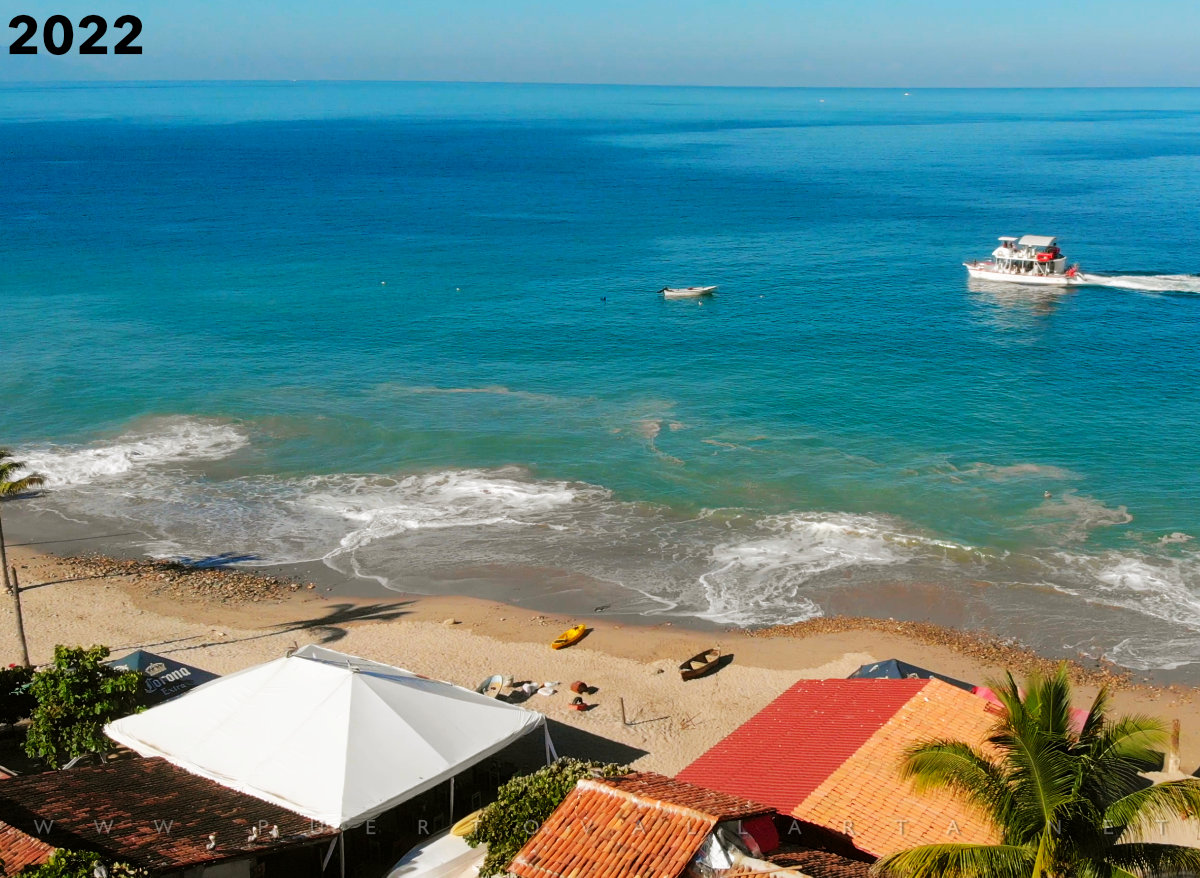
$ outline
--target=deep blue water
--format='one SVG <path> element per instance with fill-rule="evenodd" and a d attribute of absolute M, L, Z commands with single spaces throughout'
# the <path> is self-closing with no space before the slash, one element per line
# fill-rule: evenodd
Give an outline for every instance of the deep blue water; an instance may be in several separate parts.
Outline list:
<path fill-rule="evenodd" d="M 230 551 L 272 561 L 314 559 L 400 589 L 436 590 L 494 577 L 553 593 L 566 573 L 622 609 L 758 624 L 833 612 L 942 617 L 1148 669 L 1200 660 L 1200 409 L 1200 90 L 812 90 L 347 83 L 0 86 L 4 426 L 0 439 L 50 476 L 53 490 L 25 505 L 138 528 L 146 552 L 193 557 Z M 960 261 L 989 253 L 998 234 L 1052 234 L 1099 284 L 1067 292 L 968 282 Z M 658 288 L 719 283 L 711 301 L 663 301 Z"/>

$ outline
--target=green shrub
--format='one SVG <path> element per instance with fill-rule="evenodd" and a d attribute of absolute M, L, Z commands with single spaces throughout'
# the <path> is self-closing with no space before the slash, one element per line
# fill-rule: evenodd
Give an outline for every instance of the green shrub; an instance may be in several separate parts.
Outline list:
<path fill-rule="evenodd" d="M 22 878 L 94 878 L 96 864 L 103 863 L 110 878 L 142 878 L 149 875 L 148 871 L 125 863 L 106 861 L 99 854 L 61 849 L 54 852 L 46 864 L 25 867 L 18 875 Z"/>
<path fill-rule="evenodd" d="M 104 753 L 113 747 L 103 731 L 104 724 L 138 711 L 138 700 L 142 675 L 136 671 L 119 671 L 102 663 L 109 654 L 107 647 L 76 648 L 56 646 L 53 664 L 36 672 L 30 685 L 30 691 L 36 700 L 25 745 L 28 756 L 42 759 L 52 768 L 60 768 L 75 757 L 91 753 Z"/>
<path fill-rule="evenodd" d="M 587 762 L 565 757 L 529 775 L 515 777 L 499 788 L 497 800 L 484 809 L 474 830 L 465 839 L 471 847 L 486 842 L 488 850 L 479 874 L 489 876 L 503 874 L 518 852 L 580 780 L 595 773 L 607 777 L 627 774 L 630 768 L 610 763 Z"/>
<path fill-rule="evenodd" d="M 13 724 L 22 719 L 30 717 L 36 704 L 36 699 L 30 691 L 30 686 L 34 672 L 32 668 L 19 666 L 12 664 L 5 668 L 0 668 L 0 724 Z"/>

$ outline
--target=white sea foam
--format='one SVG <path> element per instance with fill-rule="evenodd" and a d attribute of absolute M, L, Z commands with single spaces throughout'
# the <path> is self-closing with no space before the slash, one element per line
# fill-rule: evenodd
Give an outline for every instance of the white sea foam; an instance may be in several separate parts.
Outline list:
<path fill-rule="evenodd" d="M 1137 291 L 1156 292 L 1200 293 L 1200 275 L 1107 275 L 1088 273 L 1084 276 L 1085 284 L 1112 287 Z"/>
<path fill-rule="evenodd" d="M 811 512 L 771 516 L 757 523 L 764 536 L 715 546 L 711 554 L 711 568 L 699 577 L 709 608 L 701 615 L 725 623 L 742 624 L 786 623 L 800 621 L 822 615 L 814 600 L 800 593 L 802 588 L 823 574 L 844 568 L 901 565 L 927 553 L 942 554 L 948 550 L 973 551 L 966 547 L 907 533 L 886 519 L 868 515 Z"/>
<path fill-rule="evenodd" d="M 1107 658 L 1134 669 L 1172 668 L 1200 660 L 1200 552 L 1185 552 L 1173 557 L 1111 551 L 1093 555 L 1056 552 L 1055 588 L 1090 602 L 1128 610 L 1149 619 L 1169 624 L 1175 629 L 1195 633 L 1150 637 L 1128 637 L 1106 651 Z M 1057 585 L 1059 578 L 1066 578 L 1074 587 Z M 1184 641 L 1190 646 L 1183 650 Z"/>
<path fill-rule="evenodd" d="M 568 506 L 584 495 L 594 498 L 605 491 L 563 481 L 531 481 L 521 479 L 519 470 L 508 469 L 495 471 L 461 470 L 412 475 L 398 479 L 347 475 L 310 477 L 299 482 L 299 504 L 335 515 L 353 525 L 330 554 L 340 554 L 406 531 L 463 527 L 521 526 L 543 522 L 545 514 Z"/>
<path fill-rule="evenodd" d="M 159 419 L 143 428 L 112 439 L 81 446 L 49 445 L 21 449 L 20 455 L 31 470 L 45 475 L 47 487 L 79 486 L 117 476 L 123 476 L 135 470 L 164 464 L 224 458 L 248 444 L 249 438 L 234 424 L 190 418 Z"/>

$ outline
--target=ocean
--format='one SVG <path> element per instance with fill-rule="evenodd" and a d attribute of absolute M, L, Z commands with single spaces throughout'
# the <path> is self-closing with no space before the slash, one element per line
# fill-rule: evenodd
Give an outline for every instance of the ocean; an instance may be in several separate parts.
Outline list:
<path fill-rule="evenodd" d="M 931 620 L 990 631 L 1054 654 L 1102 657 L 1134 670 L 1200 675 L 1200 90 L 838 90 L 305 82 L 297 83 L 0 84 L 0 164 L 3 445 L 49 478 L 45 494 L 5 505 L 6 519 L 69 522 L 134 554 L 258 565 L 323 561 L 359 591 L 453 592 L 697 623 L 755 627 L 837 613 Z M 999 234 L 1052 234 L 1095 284 L 1066 290 L 968 281 L 961 261 L 989 255 Z M 661 287 L 718 283 L 712 299 L 664 301 Z"/>

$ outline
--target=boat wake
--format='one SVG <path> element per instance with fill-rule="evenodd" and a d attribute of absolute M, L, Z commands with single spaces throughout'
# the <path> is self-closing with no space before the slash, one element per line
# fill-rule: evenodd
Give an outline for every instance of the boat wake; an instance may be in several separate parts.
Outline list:
<path fill-rule="evenodd" d="M 1138 291 L 1172 293 L 1193 293 L 1200 294 L 1200 275 L 1107 275 L 1087 273 L 1083 276 L 1086 285 L 1110 287 Z"/>

